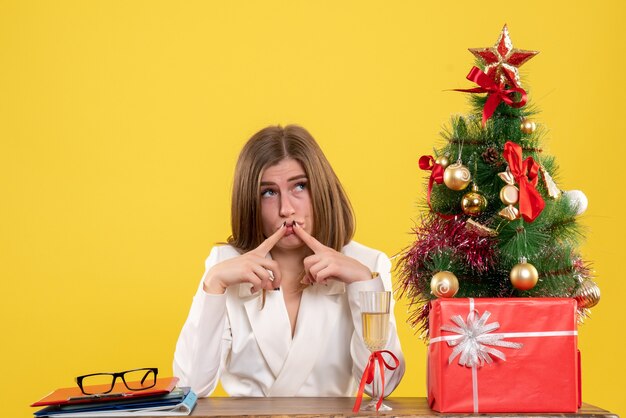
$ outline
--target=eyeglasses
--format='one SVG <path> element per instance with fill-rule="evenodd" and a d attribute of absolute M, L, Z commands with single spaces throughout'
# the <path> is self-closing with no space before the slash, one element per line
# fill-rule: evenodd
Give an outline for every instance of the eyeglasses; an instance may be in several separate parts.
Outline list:
<path fill-rule="evenodd" d="M 84 395 L 92 395 L 105 394 L 112 391 L 118 377 L 120 378 L 127 389 L 133 391 L 138 391 L 148 389 L 156 386 L 156 377 L 158 373 L 158 368 L 141 368 L 115 373 L 98 373 L 79 376 L 75 379 L 78 386 Z"/>

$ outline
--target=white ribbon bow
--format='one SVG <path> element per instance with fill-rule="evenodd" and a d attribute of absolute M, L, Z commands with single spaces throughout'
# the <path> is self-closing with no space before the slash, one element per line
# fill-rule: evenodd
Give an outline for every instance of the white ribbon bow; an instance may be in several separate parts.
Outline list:
<path fill-rule="evenodd" d="M 487 325 L 487 321 L 491 313 L 486 310 L 481 317 L 477 320 L 473 310 L 468 315 L 466 324 L 461 315 L 455 315 L 450 320 L 459 326 L 452 326 L 444 325 L 440 329 L 458 334 L 458 337 L 447 340 L 449 346 L 455 347 L 449 358 L 449 365 L 460 353 L 459 364 L 468 367 L 481 367 L 486 363 L 488 364 L 493 363 L 492 355 L 504 361 L 506 360 L 505 354 L 492 346 L 520 349 L 524 344 L 507 341 L 504 341 L 505 334 L 489 334 L 501 326 L 497 321 Z"/>

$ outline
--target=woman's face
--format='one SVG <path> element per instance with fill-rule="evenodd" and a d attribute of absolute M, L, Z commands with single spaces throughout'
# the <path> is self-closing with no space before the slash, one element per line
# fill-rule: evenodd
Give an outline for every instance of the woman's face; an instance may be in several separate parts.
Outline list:
<path fill-rule="evenodd" d="M 263 233 L 266 238 L 271 235 L 287 221 L 287 231 L 281 240 L 276 244 L 277 248 L 287 250 L 301 248 L 304 244 L 294 232 L 292 227 L 294 220 L 311 235 L 313 228 L 313 219 L 312 206 L 307 175 L 299 161 L 290 158 L 281 160 L 278 164 L 266 168 L 262 175 L 260 192 L 262 224 Z"/>

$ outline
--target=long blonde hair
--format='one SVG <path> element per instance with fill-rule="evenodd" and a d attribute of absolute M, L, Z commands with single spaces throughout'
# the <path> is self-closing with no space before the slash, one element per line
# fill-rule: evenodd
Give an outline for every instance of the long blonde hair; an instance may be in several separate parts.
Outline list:
<path fill-rule="evenodd" d="M 284 127 L 278 126 L 269 126 L 254 134 L 243 147 L 236 164 L 232 196 L 231 213 L 232 235 L 228 238 L 228 243 L 244 252 L 254 249 L 265 239 L 262 230 L 260 194 L 261 177 L 265 169 L 279 163 L 282 159 L 291 158 L 298 161 L 303 167 L 307 176 L 313 211 L 313 236 L 323 244 L 338 251 L 353 238 L 355 227 L 355 221 L 352 207 L 340 182 L 318 144 L 307 130 L 297 125 L 288 125 Z"/>

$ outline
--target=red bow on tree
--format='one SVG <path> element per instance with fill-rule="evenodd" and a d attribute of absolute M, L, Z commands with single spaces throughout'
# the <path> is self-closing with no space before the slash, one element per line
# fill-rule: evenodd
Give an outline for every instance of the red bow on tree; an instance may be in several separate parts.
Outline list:
<path fill-rule="evenodd" d="M 443 181 L 444 167 L 437 163 L 435 161 L 434 157 L 429 155 L 425 155 L 419 158 L 419 165 L 420 169 L 432 171 L 429 180 L 427 195 L 428 203 L 430 207 L 431 194 L 433 183 L 441 184 Z"/>
<path fill-rule="evenodd" d="M 433 186 L 433 183 L 441 184 L 443 183 L 444 173 L 445 170 L 443 166 L 435 162 L 435 158 L 429 155 L 425 155 L 419 158 L 419 166 L 422 170 L 426 170 L 431 171 L 431 175 L 429 179 L 427 194 L 427 201 L 429 206 L 432 211 L 436 213 L 432 208 L 431 203 L 431 194 Z M 441 217 L 445 219 L 451 219 L 455 217 L 450 215 L 445 215 L 437 213 Z"/>
<path fill-rule="evenodd" d="M 497 83 L 480 69 L 474 66 L 470 71 L 466 78 L 481 86 L 473 89 L 453 89 L 456 91 L 471 93 L 488 93 L 488 97 L 483 109 L 482 125 L 485 126 L 486 122 L 492 115 L 500 103 L 503 102 L 512 107 L 517 108 L 523 107 L 527 101 L 527 96 L 526 91 L 521 88 L 517 87 L 506 89 L 504 83 Z M 510 95 L 516 92 L 521 94 L 521 99 L 516 103 Z"/>
<path fill-rule="evenodd" d="M 521 215 L 526 222 L 533 222 L 545 207 L 545 203 L 542 197 L 536 188 L 538 178 L 539 166 L 530 156 L 523 161 L 522 148 L 517 144 L 508 140 L 505 145 L 503 155 L 504 159 L 508 162 L 510 172 L 512 173 L 519 187 L 519 210 Z"/>

